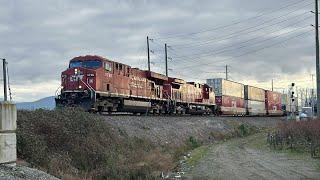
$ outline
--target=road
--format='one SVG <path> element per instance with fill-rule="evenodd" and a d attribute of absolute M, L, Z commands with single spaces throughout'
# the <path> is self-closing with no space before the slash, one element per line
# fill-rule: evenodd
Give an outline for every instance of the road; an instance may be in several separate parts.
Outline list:
<path fill-rule="evenodd" d="M 282 153 L 278 152 L 272 152 L 269 150 L 260 150 L 262 145 L 264 142 L 264 134 L 259 134 L 246 138 L 236 139 L 220 144 L 211 146 L 209 149 L 207 154 L 192 168 L 191 172 L 187 173 L 187 179 L 250 179 L 254 180 L 261 179 L 291 179 L 289 180 L 298 179 L 320 179 L 320 171 L 318 166 L 319 164 L 319 160 L 312 159 L 308 157 Z M 258 146 L 260 142 L 261 146 Z"/>

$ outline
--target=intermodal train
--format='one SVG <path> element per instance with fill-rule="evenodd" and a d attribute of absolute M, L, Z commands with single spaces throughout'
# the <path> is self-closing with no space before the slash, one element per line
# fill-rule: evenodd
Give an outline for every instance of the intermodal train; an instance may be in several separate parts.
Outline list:
<path fill-rule="evenodd" d="M 90 112 L 108 113 L 117 112 L 143 113 L 158 114 L 193 114 L 240 115 L 282 115 L 283 113 L 280 93 L 273 92 L 223 79 L 208 79 L 206 83 L 187 82 L 182 79 L 167 76 L 155 72 L 138 69 L 122 63 L 116 62 L 100 56 L 92 55 L 78 56 L 70 60 L 68 68 L 61 73 L 61 86 L 57 93 L 56 100 L 56 107 L 79 106 Z"/>

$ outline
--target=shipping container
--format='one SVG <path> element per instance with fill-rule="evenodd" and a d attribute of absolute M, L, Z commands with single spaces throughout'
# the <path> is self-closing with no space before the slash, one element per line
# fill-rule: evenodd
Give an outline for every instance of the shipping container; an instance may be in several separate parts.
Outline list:
<path fill-rule="evenodd" d="M 255 87 L 247 85 L 245 85 L 244 88 L 245 100 L 258 101 L 265 102 L 265 90 L 260 88 Z"/>
<path fill-rule="evenodd" d="M 281 93 L 276 92 L 272 91 L 266 90 L 266 99 L 265 106 L 267 111 L 267 115 L 282 115 L 284 114 L 282 110 L 281 97 Z"/>
<path fill-rule="evenodd" d="M 216 106 L 217 104 L 220 108 L 220 112 L 219 113 L 223 115 L 244 115 L 246 114 L 245 103 L 243 98 L 236 97 L 230 96 L 216 96 Z"/>
<path fill-rule="evenodd" d="M 267 111 L 266 113 L 265 102 L 263 101 L 259 101 L 245 100 L 246 110 L 246 114 L 252 116 L 261 116 L 266 115 Z"/>
<path fill-rule="evenodd" d="M 231 96 L 240 98 L 244 98 L 244 86 L 243 84 L 227 80 L 220 78 L 217 78 L 213 79 L 207 79 L 207 84 L 211 87 L 212 87 L 217 97 L 218 96 Z"/>

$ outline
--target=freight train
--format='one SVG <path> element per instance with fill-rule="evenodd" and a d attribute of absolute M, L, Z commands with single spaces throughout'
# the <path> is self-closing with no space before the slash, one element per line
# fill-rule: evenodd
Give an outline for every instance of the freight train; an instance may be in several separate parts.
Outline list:
<path fill-rule="evenodd" d="M 57 92 L 56 101 L 56 107 L 79 106 L 90 112 L 106 113 L 119 112 L 162 114 L 192 114 L 239 115 L 280 115 L 284 114 L 281 101 L 281 94 L 276 92 L 269 91 L 235 82 L 222 79 L 208 79 L 206 83 L 202 83 L 188 82 L 182 79 L 166 76 L 155 72 L 137 69 L 122 63 L 116 62 L 100 56 L 92 55 L 78 56 L 70 60 L 68 68 L 61 73 L 61 88 Z"/>
<path fill-rule="evenodd" d="M 68 69 L 62 72 L 61 77 L 61 88 L 60 93 L 55 100 L 57 107 L 74 106 L 79 106 L 91 112 L 109 112 L 107 113 L 118 112 L 146 113 L 163 114 L 212 114 L 215 109 L 215 95 L 212 88 L 205 84 L 191 82 L 187 82 L 181 79 L 166 76 L 155 72 L 142 70 L 98 56 L 87 56 L 74 57 L 70 62 Z"/>

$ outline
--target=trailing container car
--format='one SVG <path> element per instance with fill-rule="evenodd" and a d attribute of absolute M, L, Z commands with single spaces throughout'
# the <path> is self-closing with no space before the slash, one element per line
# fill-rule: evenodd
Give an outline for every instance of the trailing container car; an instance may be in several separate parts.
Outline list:
<path fill-rule="evenodd" d="M 216 78 L 214 79 L 207 79 L 207 84 L 211 87 L 212 87 L 215 93 L 216 97 L 216 103 L 219 108 L 217 114 L 226 115 L 245 115 L 246 113 L 245 105 L 244 100 L 244 86 L 243 84 L 227 80 L 220 78 Z"/>
<path fill-rule="evenodd" d="M 265 90 L 263 89 L 247 85 L 245 85 L 244 88 L 245 100 L 246 114 L 252 116 L 262 116 L 267 114 L 265 103 Z"/>

